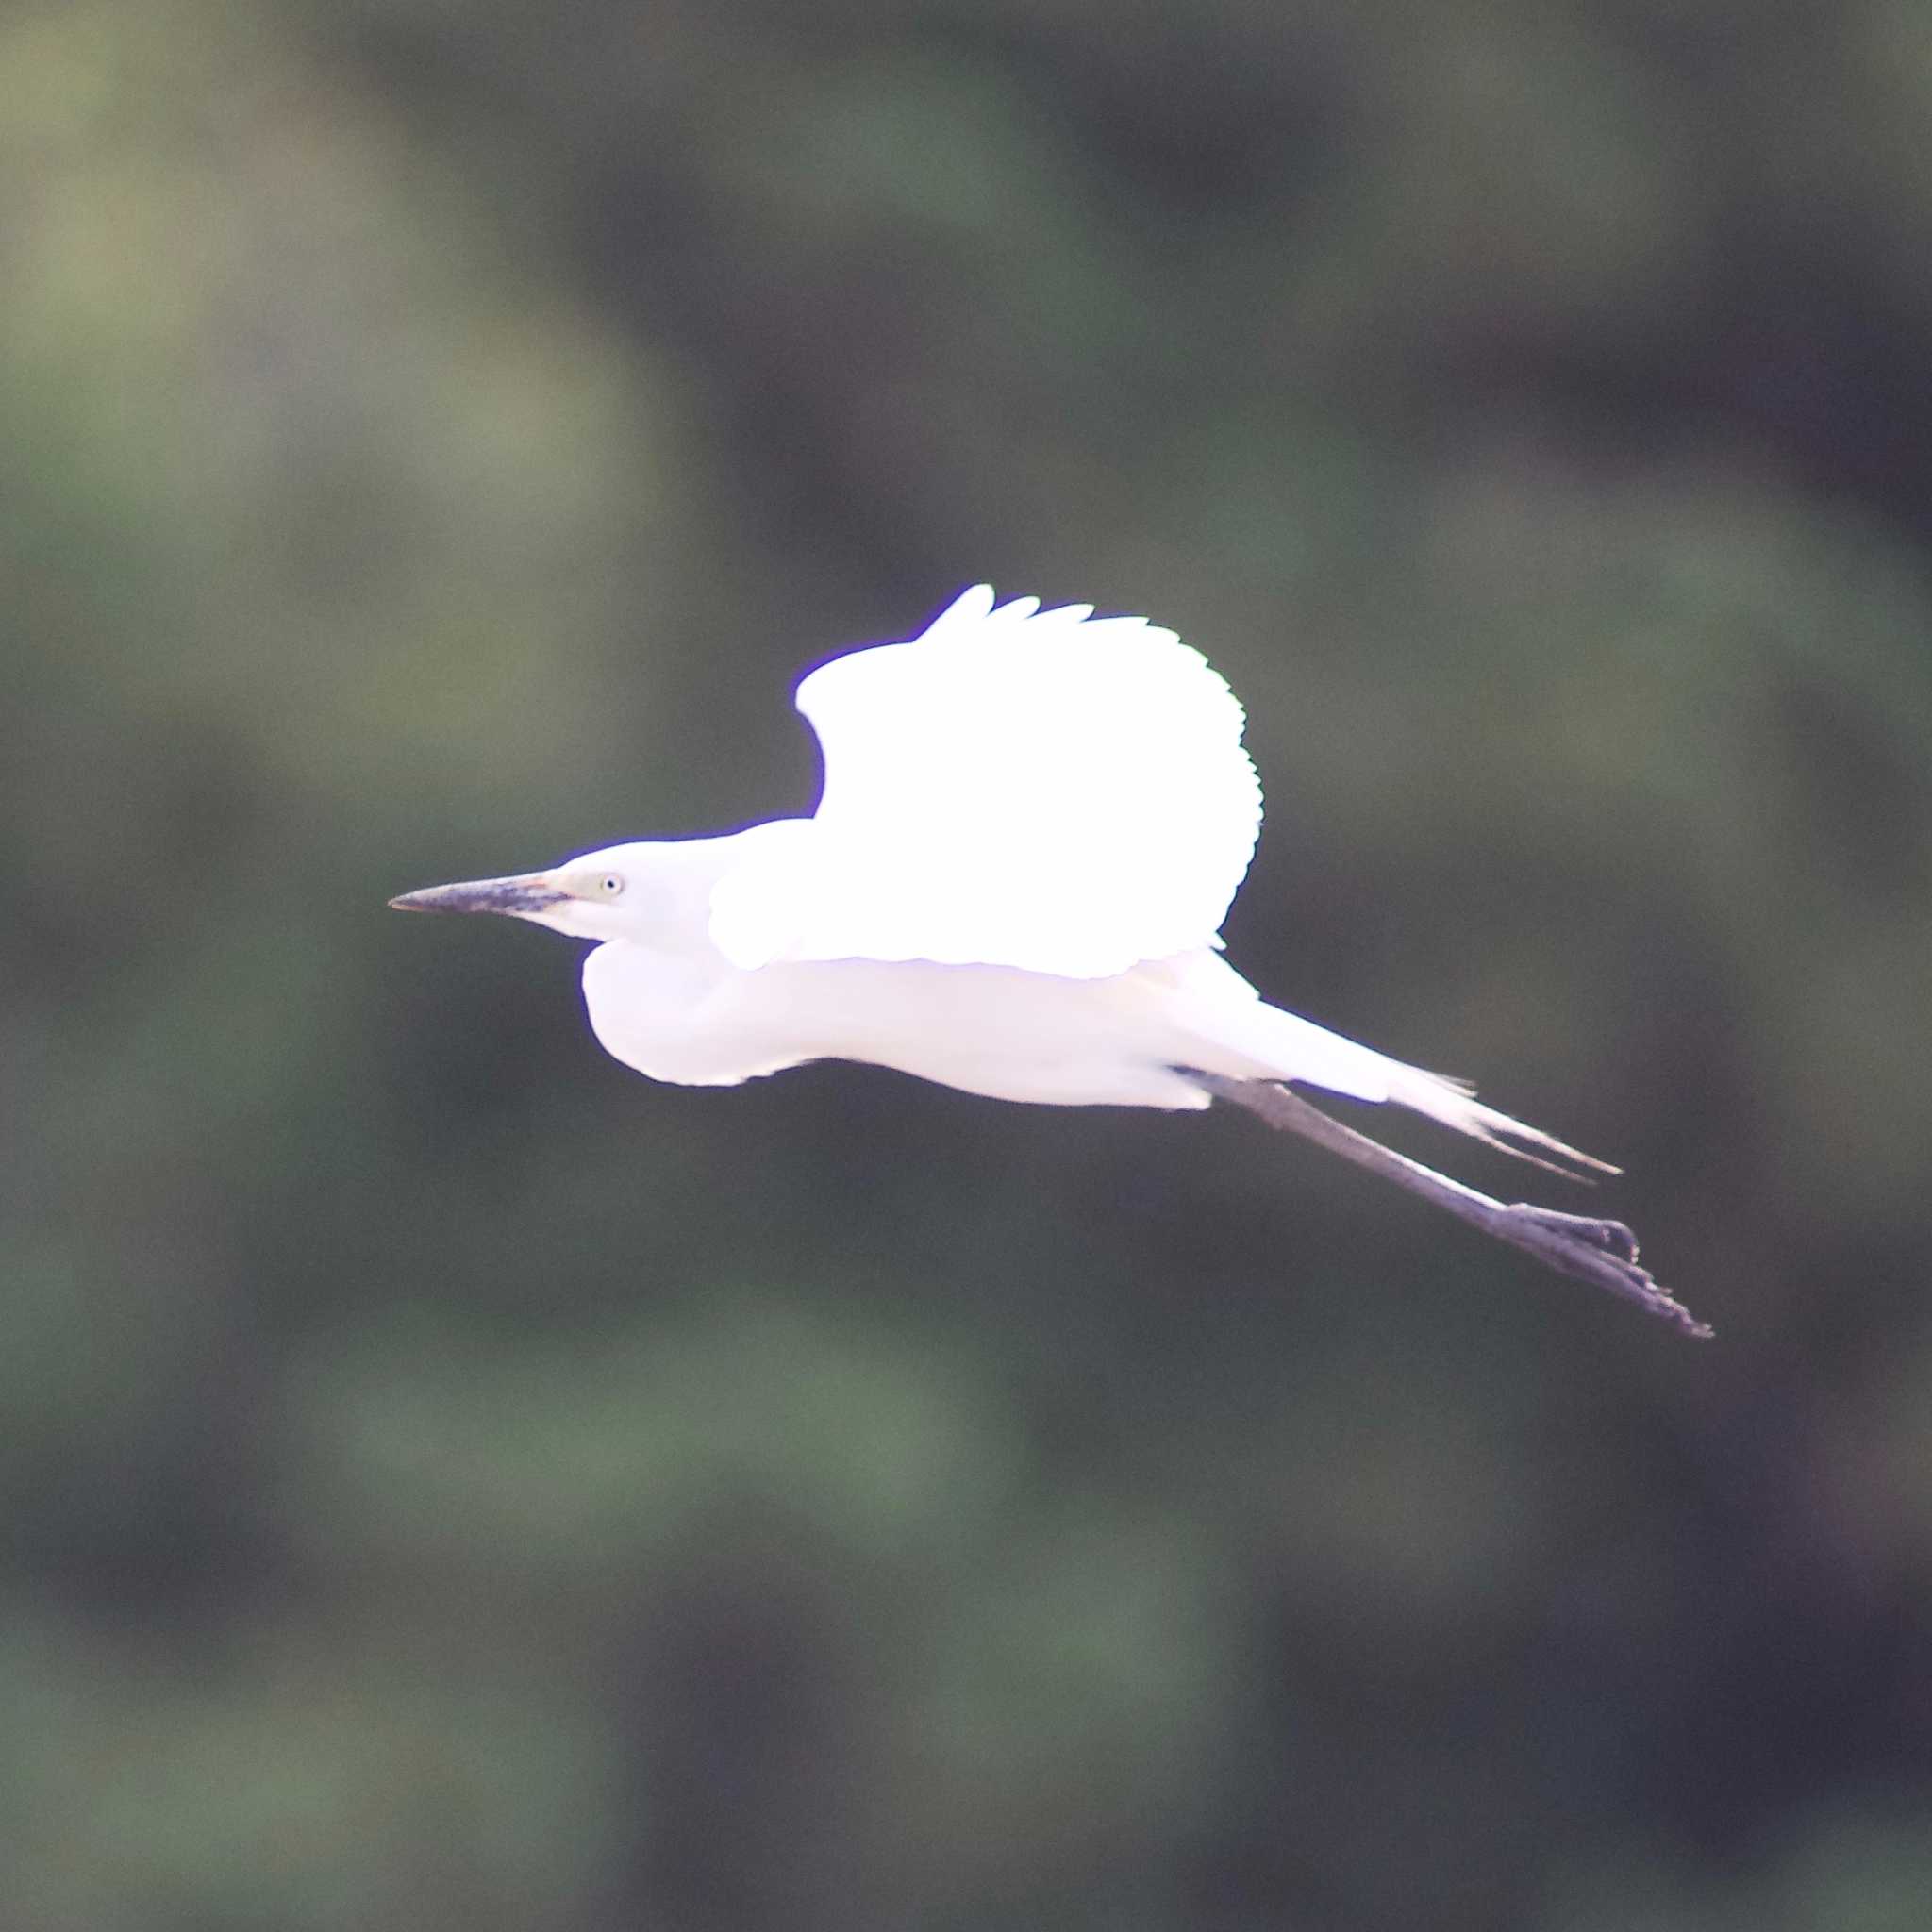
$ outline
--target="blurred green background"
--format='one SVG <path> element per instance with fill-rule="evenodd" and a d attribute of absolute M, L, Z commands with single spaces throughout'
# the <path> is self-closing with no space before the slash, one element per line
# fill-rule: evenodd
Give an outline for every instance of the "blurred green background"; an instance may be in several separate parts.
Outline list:
<path fill-rule="evenodd" d="M 0 1928 L 455 1927 L 479 1932 L 1497 1928 L 1504 1932 L 1914 1932 L 1932 1921 L 1932 11 L 1911 0 L 1519 0 L 1110 8 L 1071 0 L 464 8 L 447 0 L 61 0 L 0 13 Z M 1202 645 L 1248 702 L 1272 825 L 1229 930 L 1234 957 L 1274 997 L 1628 1165 L 1602 1200 L 1721 1337 L 1700 1348 L 1241 1118 L 1020 1109 L 836 1065 L 723 1092 L 654 1088 L 600 1055 L 581 1021 L 571 946 L 523 927 L 395 919 L 391 891 L 809 808 L 817 769 L 790 680 L 838 645 L 904 635 L 974 578 L 1154 615 Z M 1409 1148 L 1510 1194 L 1544 1178 L 1381 1120 Z"/>

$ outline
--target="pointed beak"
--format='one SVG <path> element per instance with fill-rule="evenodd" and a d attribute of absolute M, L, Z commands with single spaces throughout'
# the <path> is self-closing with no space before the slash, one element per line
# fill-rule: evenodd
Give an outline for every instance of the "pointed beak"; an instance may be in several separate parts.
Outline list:
<path fill-rule="evenodd" d="M 550 874 L 539 873 L 500 878 L 441 885 L 403 894 L 388 902 L 392 908 L 408 911 L 525 915 L 541 912 L 569 898 Z"/>

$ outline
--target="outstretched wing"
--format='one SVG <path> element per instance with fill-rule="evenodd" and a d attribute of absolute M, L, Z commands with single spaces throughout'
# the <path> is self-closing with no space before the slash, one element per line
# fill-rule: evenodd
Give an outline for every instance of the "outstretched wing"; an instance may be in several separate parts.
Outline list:
<path fill-rule="evenodd" d="M 1252 857 L 1261 819 L 1260 787 L 1242 745 L 1240 702 L 1199 653 L 1138 617 L 1093 619 L 1090 605 L 1041 610 L 1036 597 L 996 606 L 989 585 L 967 590 L 915 641 L 848 653 L 805 677 L 796 702 L 820 737 L 826 773 L 818 813 L 721 884 L 712 902 L 712 940 L 740 966 L 850 958 L 1007 965 L 1071 977 L 1097 977 L 1211 942 Z"/>

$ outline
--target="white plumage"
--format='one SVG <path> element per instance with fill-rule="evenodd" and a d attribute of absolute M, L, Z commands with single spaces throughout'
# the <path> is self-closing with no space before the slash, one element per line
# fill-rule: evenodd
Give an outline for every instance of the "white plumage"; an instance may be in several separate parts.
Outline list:
<path fill-rule="evenodd" d="M 736 966 L 846 958 L 1001 965 L 1090 980 L 1211 943 L 1254 853 L 1261 817 L 1260 787 L 1241 742 L 1243 711 L 1200 654 L 1141 618 L 1092 618 L 1091 605 L 1041 610 L 1035 597 L 996 607 L 990 585 L 965 591 L 918 639 L 838 657 L 802 680 L 796 702 L 822 741 L 825 781 L 809 837 L 791 840 L 720 881 L 712 901 L 711 938 Z"/>
<path fill-rule="evenodd" d="M 1262 808 L 1238 700 L 1198 652 L 1140 617 L 1095 618 L 1087 605 L 1042 610 L 1031 596 L 999 606 L 985 584 L 965 591 L 915 639 L 845 653 L 802 678 L 796 703 L 821 738 L 825 774 L 816 813 L 717 838 L 638 842 L 590 854 L 554 872 L 411 896 L 410 905 L 491 906 L 603 943 L 585 962 L 587 1011 L 606 1049 L 649 1076 L 686 1084 L 728 1085 L 816 1058 L 840 1058 L 883 1064 L 977 1093 L 1039 1103 L 1205 1108 L 1212 1096 L 1181 1068 L 1243 1080 L 1297 1080 L 1368 1101 L 1396 1099 L 1474 1133 L 1505 1131 L 1555 1146 L 1473 1102 L 1465 1091 L 1269 1005 L 1219 955 L 1218 928 L 1254 853 Z"/>
<path fill-rule="evenodd" d="M 1253 857 L 1262 808 L 1238 700 L 1198 652 L 1140 617 L 1095 618 L 1089 605 L 1042 610 L 1031 596 L 999 606 L 988 585 L 964 591 L 915 639 L 837 657 L 801 680 L 796 702 L 822 741 L 825 777 L 816 813 L 717 838 L 633 842 L 587 855 L 552 871 L 427 890 L 392 902 L 407 908 L 508 912 L 599 943 L 584 963 L 586 1006 L 597 1038 L 615 1058 L 653 1077 L 689 1085 L 728 1085 L 823 1058 L 874 1062 L 988 1097 L 1046 1104 L 1199 1108 L 1227 1097 L 1361 1160 L 1560 1268 L 1682 1316 L 1634 1263 L 1635 1242 L 1619 1224 L 1503 1206 L 1356 1137 L 1283 1091 L 1285 1082 L 1404 1105 L 1479 1139 L 1602 1167 L 1550 1137 L 1479 1104 L 1467 1090 L 1269 1005 L 1219 954 L 1219 926 Z"/>

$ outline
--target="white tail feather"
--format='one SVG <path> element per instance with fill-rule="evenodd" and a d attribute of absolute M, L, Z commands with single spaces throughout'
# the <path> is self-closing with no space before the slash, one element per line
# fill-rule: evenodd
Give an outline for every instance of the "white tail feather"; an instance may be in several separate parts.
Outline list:
<path fill-rule="evenodd" d="M 1389 1099 L 1513 1156 L 1576 1180 L 1588 1180 L 1592 1174 L 1617 1174 L 1621 1170 L 1544 1132 L 1504 1114 L 1477 1101 L 1468 1085 L 1404 1065 L 1389 1082 Z M 1551 1160 L 1531 1148 L 1560 1158 Z"/>
<path fill-rule="evenodd" d="M 1398 1061 L 1267 1002 L 1218 954 L 1203 951 L 1160 963 L 1156 969 L 1164 994 L 1183 999 L 1189 1048 L 1174 1061 L 1229 1077 L 1312 1086 L 1364 1101 L 1399 1104 L 1483 1142 L 1574 1180 L 1588 1180 L 1592 1174 L 1615 1174 L 1621 1170 L 1476 1100 L 1472 1085 Z"/>

